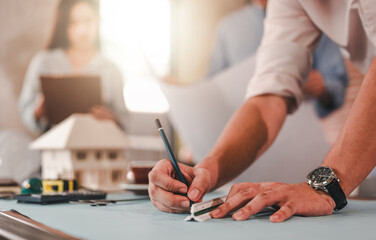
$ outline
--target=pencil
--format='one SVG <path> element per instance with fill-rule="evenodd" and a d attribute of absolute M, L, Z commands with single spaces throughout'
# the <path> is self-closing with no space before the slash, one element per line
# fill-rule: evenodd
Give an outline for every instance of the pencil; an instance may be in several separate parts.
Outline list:
<path fill-rule="evenodd" d="M 159 119 L 156 119 L 155 122 L 158 129 L 160 135 L 163 141 L 167 151 L 170 158 L 170 160 L 176 173 L 178 180 L 188 186 L 188 185 L 180 169 L 177 161 L 174 155 L 170 144 L 164 131 Z M 191 205 L 194 204 L 192 203 L 194 202 L 190 201 Z"/>

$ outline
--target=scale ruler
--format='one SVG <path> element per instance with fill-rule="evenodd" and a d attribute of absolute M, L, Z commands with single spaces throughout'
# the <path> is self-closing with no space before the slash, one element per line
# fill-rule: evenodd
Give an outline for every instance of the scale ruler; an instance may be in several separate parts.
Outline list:
<path fill-rule="evenodd" d="M 210 212 L 221 205 L 226 201 L 227 196 L 223 196 L 221 197 L 209 200 L 204 202 L 193 204 L 191 208 L 191 215 L 185 218 L 185 221 L 189 221 L 193 220 L 194 221 L 203 222 L 209 219 L 211 219 Z"/>

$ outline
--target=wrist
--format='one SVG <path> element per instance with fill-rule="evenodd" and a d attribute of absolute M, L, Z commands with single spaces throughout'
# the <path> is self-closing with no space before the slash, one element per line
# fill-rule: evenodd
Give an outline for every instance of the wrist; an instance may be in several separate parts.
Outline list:
<path fill-rule="evenodd" d="M 206 157 L 203 161 L 196 165 L 195 168 L 203 168 L 207 170 L 210 176 L 210 181 L 209 185 L 210 187 L 209 191 L 213 190 L 216 188 L 218 180 L 218 168 L 216 162 L 212 159 L 208 157 Z"/>
<path fill-rule="evenodd" d="M 336 204 L 335 202 L 328 192 L 326 192 L 322 190 L 317 190 L 313 188 L 306 182 L 301 182 L 303 183 L 299 183 L 303 186 L 303 185 L 309 189 L 311 190 L 308 190 L 314 192 L 318 194 L 328 202 L 331 207 L 331 208 L 333 211 L 336 206 Z"/>
<path fill-rule="evenodd" d="M 351 192 L 356 188 L 348 185 L 349 182 L 348 179 L 346 179 L 345 175 L 336 167 L 329 164 L 325 165 L 325 166 L 329 167 L 334 170 L 334 171 L 336 175 L 338 180 L 339 180 L 339 184 L 341 188 L 346 196 L 347 197 L 349 196 Z"/>
<path fill-rule="evenodd" d="M 338 177 L 335 172 L 335 170 L 329 167 L 325 166 L 321 166 L 311 171 L 307 176 L 307 182 L 313 189 L 321 191 L 328 193 L 335 203 L 335 211 L 341 210 L 343 208 L 347 205 L 346 195 L 341 187 L 339 183 L 340 181 Z"/>

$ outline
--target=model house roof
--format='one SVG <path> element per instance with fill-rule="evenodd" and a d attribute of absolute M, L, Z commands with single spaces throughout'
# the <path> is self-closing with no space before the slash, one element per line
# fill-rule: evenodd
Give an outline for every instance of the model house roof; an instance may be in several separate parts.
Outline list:
<path fill-rule="evenodd" d="M 31 143 L 30 148 L 33 149 L 56 149 L 54 150 L 63 149 L 79 149 L 83 150 L 96 149 L 123 149 L 129 146 L 127 138 L 125 134 L 113 121 L 105 120 L 98 120 L 90 114 L 74 114 L 60 123 Z"/>

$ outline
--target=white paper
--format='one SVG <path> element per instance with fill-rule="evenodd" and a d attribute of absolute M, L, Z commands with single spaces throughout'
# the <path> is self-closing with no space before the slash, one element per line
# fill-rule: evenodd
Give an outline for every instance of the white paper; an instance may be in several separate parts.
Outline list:
<path fill-rule="evenodd" d="M 210 80 L 186 86 L 178 86 L 165 83 L 161 83 L 161 88 L 170 105 L 169 119 L 183 142 L 188 146 L 192 153 L 195 162 L 200 162 L 212 148 L 235 111 L 244 103 L 247 86 L 253 75 L 256 60 L 252 57 L 237 65 L 223 72 Z M 250 167 L 233 181 L 240 182 L 252 182 L 273 181 L 293 183 L 304 181 L 307 173 L 321 164 L 330 147 L 326 141 L 318 118 L 315 113 L 313 105 L 309 102 L 304 102 L 294 114 L 288 116 L 278 136 L 271 147 Z"/>
<path fill-rule="evenodd" d="M 211 79 L 194 84 L 181 86 L 160 82 L 161 89 L 170 105 L 169 118 L 181 138 L 192 150 L 193 157 L 200 161 L 214 145 L 220 134 L 235 111 L 243 104 L 247 86 L 254 72 L 255 58 L 252 56 L 241 63 L 219 74 Z"/>

